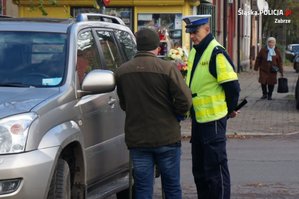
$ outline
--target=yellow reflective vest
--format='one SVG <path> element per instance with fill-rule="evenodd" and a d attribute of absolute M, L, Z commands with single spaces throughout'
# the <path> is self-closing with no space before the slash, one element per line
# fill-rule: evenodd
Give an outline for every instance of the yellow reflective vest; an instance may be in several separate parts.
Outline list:
<path fill-rule="evenodd" d="M 196 120 L 199 123 L 204 123 L 222 118 L 228 114 L 227 105 L 226 103 L 224 90 L 220 84 L 226 82 L 232 81 L 238 79 L 237 75 L 229 62 L 223 54 L 219 53 L 216 57 L 216 65 L 217 79 L 210 73 L 209 69 L 209 65 L 211 57 L 213 51 L 216 46 L 222 46 L 214 39 L 213 39 L 203 53 L 197 65 L 193 75 L 192 81 L 190 84 L 191 73 L 196 52 L 194 48 L 190 52 L 188 60 L 188 71 L 186 79 L 186 83 L 190 88 L 192 92 L 193 109 L 194 109 Z"/>

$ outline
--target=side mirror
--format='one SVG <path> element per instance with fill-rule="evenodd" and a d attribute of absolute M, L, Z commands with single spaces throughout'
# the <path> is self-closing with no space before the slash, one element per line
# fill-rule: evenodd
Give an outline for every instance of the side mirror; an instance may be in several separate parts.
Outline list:
<path fill-rule="evenodd" d="M 116 85 L 114 73 L 112 71 L 108 70 L 106 70 L 97 69 L 89 72 L 84 79 L 82 85 L 82 90 L 81 90 L 77 92 L 81 93 L 81 96 L 89 94 L 97 94 L 101 93 L 110 92 L 114 90 Z"/>

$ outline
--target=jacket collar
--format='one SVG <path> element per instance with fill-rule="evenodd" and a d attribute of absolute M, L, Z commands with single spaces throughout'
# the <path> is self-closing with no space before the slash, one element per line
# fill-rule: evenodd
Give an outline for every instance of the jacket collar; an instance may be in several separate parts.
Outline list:
<path fill-rule="evenodd" d="M 156 55 L 150 52 L 146 51 L 138 51 L 134 57 L 147 56 L 154 57 L 158 57 Z"/>
<path fill-rule="evenodd" d="M 212 34 L 210 33 L 198 44 L 193 46 L 199 54 L 202 54 L 205 49 L 206 49 L 209 44 L 214 38 Z"/>

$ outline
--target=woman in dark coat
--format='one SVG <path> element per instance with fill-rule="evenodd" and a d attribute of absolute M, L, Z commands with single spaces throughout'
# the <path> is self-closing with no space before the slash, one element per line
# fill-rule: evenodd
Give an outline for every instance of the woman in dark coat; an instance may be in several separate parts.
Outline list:
<path fill-rule="evenodd" d="M 277 82 L 277 72 L 280 72 L 282 77 L 283 75 L 283 70 L 281 54 L 278 48 L 274 46 L 277 44 L 276 43 L 276 39 L 273 37 L 269 37 L 267 40 L 267 45 L 261 49 L 257 56 L 254 68 L 255 71 L 259 70 L 259 83 L 261 83 L 262 91 L 263 95 L 262 95 L 261 99 L 265 99 L 272 100 L 272 93 L 274 89 L 274 87 Z M 278 67 L 278 71 L 273 71 L 272 66 L 274 66 Z"/>

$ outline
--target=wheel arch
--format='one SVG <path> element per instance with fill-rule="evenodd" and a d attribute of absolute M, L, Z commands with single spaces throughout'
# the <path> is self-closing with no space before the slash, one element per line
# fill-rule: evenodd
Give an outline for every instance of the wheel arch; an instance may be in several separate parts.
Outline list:
<path fill-rule="evenodd" d="M 68 165 L 70 170 L 71 178 L 72 195 L 77 196 L 73 198 L 81 199 L 85 198 L 86 192 L 86 175 L 85 158 L 83 145 L 84 141 L 82 133 L 77 123 L 70 121 L 58 125 L 54 127 L 45 134 L 42 139 L 39 145 L 39 149 L 51 147 L 58 147 L 57 153 L 56 153 L 53 161 L 53 165 L 51 169 L 50 179 L 48 183 L 47 191 L 46 195 L 49 191 L 51 182 L 59 159 L 62 159 L 66 161 Z"/>

